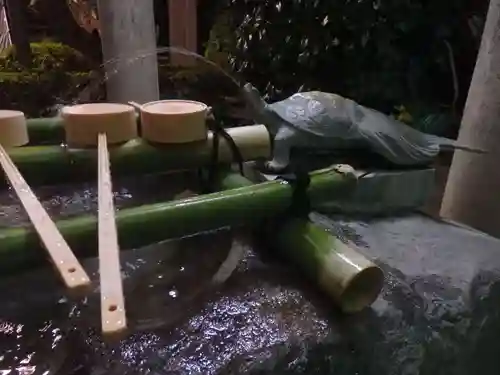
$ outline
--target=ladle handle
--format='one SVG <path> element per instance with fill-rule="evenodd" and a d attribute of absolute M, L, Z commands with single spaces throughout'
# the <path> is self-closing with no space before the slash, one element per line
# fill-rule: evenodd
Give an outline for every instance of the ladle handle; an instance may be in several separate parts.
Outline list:
<path fill-rule="evenodd" d="M 143 107 L 142 105 L 138 103 L 133 101 L 129 101 L 128 104 L 133 107 L 138 111 L 142 111 L 142 107 Z"/>
<path fill-rule="evenodd" d="M 0 161 L 6 176 L 21 202 L 29 218 L 55 266 L 59 272 L 66 286 L 71 289 L 84 288 L 90 286 L 90 279 L 85 271 L 52 220 L 23 177 L 1 144 L 0 146 Z"/>
<path fill-rule="evenodd" d="M 127 325 L 119 257 L 119 249 L 116 226 L 109 158 L 106 135 L 102 133 L 98 135 L 98 233 L 99 263 L 101 303 L 101 322 L 103 335 L 108 336 L 120 334 L 126 330 Z"/>

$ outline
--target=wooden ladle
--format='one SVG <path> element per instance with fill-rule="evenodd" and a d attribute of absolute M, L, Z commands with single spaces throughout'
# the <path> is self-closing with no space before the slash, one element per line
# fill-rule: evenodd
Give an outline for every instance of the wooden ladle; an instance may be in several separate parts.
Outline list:
<path fill-rule="evenodd" d="M 90 279 L 68 245 L 52 220 L 23 177 L 9 156 L 4 147 L 15 147 L 27 144 L 29 140 L 28 136 L 25 116 L 22 112 L 12 111 L 0 110 L 0 163 L 9 182 L 19 198 L 29 218 L 56 268 L 61 276 L 66 286 L 71 289 L 87 288 L 90 284 Z"/>
<path fill-rule="evenodd" d="M 114 208 L 108 144 L 115 144 L 124 142 L 137 136 L 137 126 L 134 108 L 128 105 L 109 103 L 92 103 L 63 108 L 62 114 L 66 131 L 66 140 L 68 145 L 97 146 L 98 158 L 98 235 L 101 307 L 101 322 L 102 332 L 105 338 L 120 337 L 127 329 L 127 322 L 122 283 L 117 233 Z"/>

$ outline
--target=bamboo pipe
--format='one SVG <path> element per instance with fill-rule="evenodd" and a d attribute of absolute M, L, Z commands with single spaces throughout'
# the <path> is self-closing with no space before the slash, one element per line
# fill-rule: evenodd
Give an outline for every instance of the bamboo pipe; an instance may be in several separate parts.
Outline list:
<path fill-rule="evenodd" d="M 352 245 L 348 246 L 340 240 L 326 232 L 323 228 L 307 220 L 295 219 L 287 222 L 272 234 L 272 238 L 283 256 L 290 260 L 297 266 L 327 294 L 334 299 L 344 313 L 357 313 L 373 303 L 381 292 L 384 282 L 384 275 L 381 269 L 356 250 Z"/>
<path fill-rule="evenodd" d="M 284 212 L 290 205 L 294 191 L 291 185 L 278 180 L 164 203 L 160 203 L 121 210 L 116 213 L 116 220 L 121 248 L 131 248 L 143 246 L 163 240 L 229 226 L 252 224 L 271 216 Z M 0 230 L 0 273 L 14 272 L 34 266 L 40 263 L 39 245 L 35 232 L 30 228 L 10 228 Z M 337 197 L 346 196 L 356 187 L 356 180 L 350 176 L 337 172 L 335 168 L 329 168 L 311 173 L 311 181 L 308 191 L 311 202 L 317 204 L 333 195 Z M 58 221 L 56 224 L 78 256 L 94 255 L 97 221 L 95 217 L 89 215 Z M 231 189 L 231 184 L 240 179 L 232 174 L 224 174 L 221 178 L 221 185 Z"/>
<path fill-rule="evenodd" d="M 122 145 L 109 149 L 111 165 L 115 176 L 132 175 L 162 172 L 172 170 L 192 169 L 206 166 L 210 163 L 213 146 L 213 133 L 209 132 L 207 141 L 162 146 L 154 145 L 140 139 L 134 139 Z M 31 185 L 55 184 L 61 182 L 86 180 L 94 178 L 96 174 L 96 149 L 70 149 L 58 146 L 38 146 L 36 147 L 25 147 L 9 150 L 9 155 Z M 269 133 L 264 125 L 253 125 L 226 129 L 227 133 L 232 137 L 239 149 L 244 160 L 268 159 L 271 153 L 271 145 Z M 233 157 L 231 150 L 227 143 L 222 140 L 218 145 L 220 163 L 232 162 Z"/>
<path fill-rule="evenodd" d="M 41 118 L 35 118 L 27 119 L 27 128 L 31 145 L 57 145 L 65 141 L 64 120 L 59 116 L 55 117 Z"/>
<path fill-rule="evenodd" d="M 291 219 L 281 223 L 276 227 L 272 226 L 266 229 L 267 239 L 271 240 L 283 256 L 291 261 L 298 267 L 328 295 L 334 299 L 343 312 L 348 313 L 358 312 L 373 303 L 382 289 L 384 281 L 384 275 L 381 269 L 352 247 L 347 245 L 317 225 L 303 219 Z M 233 189 L 251 185 L 251 181 L 239 175 L 231 175 L 220 180 L 220 189 Z"/>

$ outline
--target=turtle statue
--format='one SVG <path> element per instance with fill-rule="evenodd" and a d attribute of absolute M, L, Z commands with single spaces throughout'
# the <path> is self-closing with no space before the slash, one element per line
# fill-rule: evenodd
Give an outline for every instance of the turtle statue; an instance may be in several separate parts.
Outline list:
<path fill-rule="evenodd" d="M 380 112 L 360 105 L 354 101 L 335 94 L 316 91 L 297 93 L 284 100 L 270 104 L 265 102 L 256 88 L 249 83 L 243 85 L 243 95 L 254 121 L 265 124 L 273 138 L 273 156 L 271 161 L 266 162 L 265 169 L 272 173 L 279 173 L 288 168 L 291 148 L 306 148 L 315 150 L 367 149 L 379 155 L 396 165 L 412 166 L 429 164 L 441 151 L 459 149 L 474 152 L 482 151 L 459 145 L 454 140 L 424 133 Z"/>

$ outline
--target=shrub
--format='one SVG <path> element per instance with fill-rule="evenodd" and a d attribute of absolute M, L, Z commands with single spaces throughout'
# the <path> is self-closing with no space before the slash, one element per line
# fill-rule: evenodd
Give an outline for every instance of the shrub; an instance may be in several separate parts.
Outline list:
<path fill-rule="evenodd" d="M 90 67 L 87 63 L 85 57 L 70 47 L 59 43 L 48 41 L 31 44 L 33 59 L 30 67 L 24 67 L 16 60 L 15 51 L 13 47 L 4 52 L 0 58 L 0 102 L 3 108 L 9 108 L 23 111 L 28 116 L 39 116 L 44 114 L 48 108 L 60 101 L 68 100 L 68 97 L 76 95 L 76 88 L 87 81 L 90 71 Z"/>
<path fill-rule="evenodd" d="M 471 35 L 471 19 L 478 16 L 469 10 L 471 1 L 457 0 L 450 2 L 423 0 L 363 0 L 357 1 L 335 0 L 281 0 L 275 1 L 227 0 L 227 9 L 231 16 L 231 31 L 234 42 L 228 49 L 233 70 L 252 82 L 272 100 L 284 98 L 300 88 L 335 92 L 385 112 L 392 112 L 396 106 L 404 105 L 414 119 L 431 114 L 445 114 L 444 118 L 455 118 L 455 123 L 465 99 L 475 61 L 478 39 Z"/>

